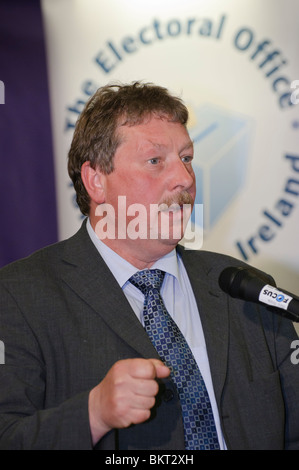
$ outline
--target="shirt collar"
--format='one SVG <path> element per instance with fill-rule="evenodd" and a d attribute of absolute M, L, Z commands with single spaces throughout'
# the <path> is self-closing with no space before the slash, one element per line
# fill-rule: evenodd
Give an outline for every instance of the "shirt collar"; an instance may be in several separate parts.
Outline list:
<path fill-rule="evenodd" d="M 90 223 L 89 218 L 86 225 L 88 233 L 92 241 L 119 284 L 122 289 L 130 277 L 138 271 L 138 269 L 119 255 L 100 240 L 97 236 Z M 176 250 L 174 248 L 172 251 L 155 262 L 151 269 L 160 269 L 173 276 L 179 280 L 179 270 Z"/>

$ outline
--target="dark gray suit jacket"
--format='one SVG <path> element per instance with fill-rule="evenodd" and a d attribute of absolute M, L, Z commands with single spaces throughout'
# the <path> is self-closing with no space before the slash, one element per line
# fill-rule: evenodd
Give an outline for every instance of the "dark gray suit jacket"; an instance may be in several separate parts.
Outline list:
<path fill-rule="evenodd" d="M 119 286 L 92 243 L 84 225 L 78 233 L 68 240 L 43 249 L 30 257 L 7 266 L 0 271 L 0 338 L 5 344 L 5 365 L 0 365 L 0 449 L 92 449 L 88 418 L 88 395 L 90 390 L 101 381 L 111 366 L 120 359 L 139 357 L 157 357 L 156 352 Z M 241 263 L 226 256 L 201 251 L 197 252 L 180 250 L 180 252 L 194 290 L 205 334 L 213 382 L 224 435 L 229 449 L 299 449 L 299 366 L 292 365 L 290 358 L 292 340 L 297 338 L 291 323 L 256 305 L 229 298 L 218 286 L 218 275 L 224 267 Z M 175 388 L 170 379 L 160 381 L 160 389 L 151 419 L 145 423 L 121 430 L 110 431 L 96 446 L 100 449 L 148 449 L 179 450 L 184 448 L 183 428 L 180 407 Z"/>

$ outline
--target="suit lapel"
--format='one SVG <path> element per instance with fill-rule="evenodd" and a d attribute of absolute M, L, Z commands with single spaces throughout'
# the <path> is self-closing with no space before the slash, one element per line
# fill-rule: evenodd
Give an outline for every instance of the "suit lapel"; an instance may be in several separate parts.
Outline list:
<path fill-rule="evenodd" d="M 227 299 L 218 286 L 218 277 L 215 275 L 213 267 L 207 267 L 200 251 L 199 250 L 195 256 L 195 252 L 190 250 L 182 250 L 178 247 L 179 252 L 181 255 L 190 280 L 198 307 L 205 338 L 215 394 L 219 405 L 225 380 L 227 367 L 229 335 L 229 329 Z"/>
<path fill-rule="evenodd" d="M 157 352 L 153 346 L 116 280 L 94 246 L 89 237 L 84 222 L 78 233 L 66 242 L 63 258 L 62 280 L 79 296 L 98 313 L 108 326 L 120 337 L 140 354 L 145 357 L 154 357 L 158 358 Z"/>

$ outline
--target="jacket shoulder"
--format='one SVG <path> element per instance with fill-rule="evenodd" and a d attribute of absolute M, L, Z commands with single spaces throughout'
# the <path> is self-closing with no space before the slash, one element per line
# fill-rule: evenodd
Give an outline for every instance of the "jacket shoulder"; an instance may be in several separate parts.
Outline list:
<path fill-rule="evenodd" d="M 234 257 L 230 255 L 221 253 L 204 250 L 194 250 L 186 249 L 178 245 L 178 253 L 181 257 L 184 263 L 187 264 L 201 266 L 207 273 L 214 269 L 223 269 L 228 266 L 232 266 L 237 267 L 237 266 L 250 267 L 245 262 Z"/>
<path fill-rule="evenodd" d="M 26 257 L 15 261 L 5 266 L 0 269 L 0 281 L 3 281 L 11 279 L 15 279 L 19 277 L 25 279 L 28 275 L 28 278 L 37 277 L 46 277 L 48 272 L 55 270 L 55 266 L 59 265 L 65 254 L 69 251 L 78 252 L 79 248 L 83 243 L 84 246 L 84 237 L 88 238 L 87 232 L 83 225 L 78 231 L 78 232 L 69 238 L 44 247 L 38 250 Z"/>

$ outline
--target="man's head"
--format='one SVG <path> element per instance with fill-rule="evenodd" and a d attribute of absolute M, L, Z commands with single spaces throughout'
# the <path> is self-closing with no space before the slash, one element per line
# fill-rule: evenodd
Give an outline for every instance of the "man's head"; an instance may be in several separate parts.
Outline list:
<path fill-rule="evenodd" d="M 195 176 L 192 168 L 193 144 L 186 129 L 188 111 L 180 99 L 170 95 L 166 89 L 150 84 L 137 83 L 130 85 L 109 85 L 98 90 L 87 104 L 77 124 L 69 155 L 69 171 L 77 193 L 77 200 L 83 214 L 88 215 L 92 226 L 98 237 L 112 249 L 136 266 L 149 266 L 155 260 L 172 250 L 182 238 L 195 200 Z"/>
<path fill-rule="evenodd" d="M 77 202 L 83 214 L 88 216 L 90 208 L 90 197 L 83 183 L 81 173 L 83 163 L 89 161 L 92 168 L 98 167 L 103 174 L 108 174 L 114 170 L 113 158 L 117 149 L 121 142 L 120 129 L 124 126 L 133 126 L 141 123 L 153 116 L 164 117 L 169 121 L 179 123 L 185 126 L 189 117 L 187 109 L 180 99 L 170 94 L 167 89 L 153 84 L 135 82 L 129 85 L 108 85 L 99 89 L 87 103 L 77 123 L 69 153 L 68 168 L 69 174 L 73 182 L 77 197 Z"/>

